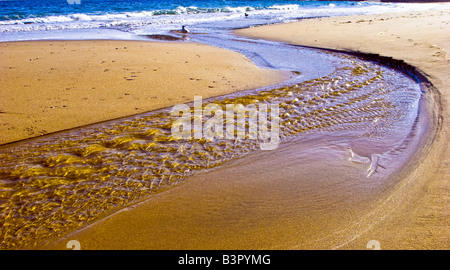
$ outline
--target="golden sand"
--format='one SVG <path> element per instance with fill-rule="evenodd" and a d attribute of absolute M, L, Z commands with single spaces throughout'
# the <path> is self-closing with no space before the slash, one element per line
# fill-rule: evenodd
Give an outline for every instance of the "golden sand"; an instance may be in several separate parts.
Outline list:
<path fill-rule="evenodd" d="M 384 248 L 399 249 L 448 249 L 450 241 L 449 195 L 450 187 L 450 156 L 448 151 L 450 126 L 448 123 L 450 115 L 449 101 L 450 97 L 449 63 L 450 41 L 450 10 L 444 9 L 437 11 L 396 13 L 365 16 L 353 16 L 334 18 L 326 18 L 302 21 L 285 25 L 275 25 L 238 31 L 238 34 L 281 41 L 293 44 L 381 55 L 404 61 L 418 69 L 433 85 L 427 92 L 428 105 L 434 120 L 434 129 L 430 135 L 430 140 L 423 150 L 423 155 L 409 165 L 407 174 L 398 185 L 397 190 L 385 201 L 384 210 L 380 212 L 380 222 L 372 225 L 360 235 L 356 234 L 349 242 L 342 243 L 342 248 L 361 248 L 370 237 L 384 243 Z"/>
<path fill-rule="evenodd" d="M 0 94 L 0 144 L 16 141 L 58 131 L 144 112 L 191 101 L 196 94 L 205 97 L 221 95 L 235 91 L 277 83 L 287 78 L 287 74 L 277 71 L 259 69 L 241 54 L 205 45 L 188 43 L 164 43 L 133 41 L 98 41 L 44 41 L 0 43 L 0 83 L 2 87 Z"/>
<path fill-rule="evenodd" d="M 348 161 L 348 153 L 326 139 L 296 144 L 284 144 L 275 150 L 258 152 L 225 164 L 217 169 L 190 177 L 181 185 L 152 197 L 148 200 L 128 207 L 46 246 L 51 249 L 66 249 L 66 242 L 72 239 L 81 242 L 81 249 L 331 249 L 335 248 L 366 249 L 366 244 L 371 240 L 379 240 L 382 249 L 429 249 L 448 248 L 449 230 L 448 208 L 449 174 L 447 149 L 448 145 L 447 105 L 448 85 L 445 45 L 449 36 L 444 26 L 448 21 L 448 12 L 434 11 L 425 14 L 409 13 L 375 15 L 308 20 L 303 22 L 243 30 L 238 33 L 304 45 L 379 54 L 404 60 L 408 63 L 419 68 L 433 84 L 435 88 L 428 88 L 428 108 L 434 124 L 428 137 L 419 153 L 396 177 L 384 179 L 378 173 L 369 178 L 359 173 L 364 166 Z M 395 32 L 399 38 L 390 36 Z"/>

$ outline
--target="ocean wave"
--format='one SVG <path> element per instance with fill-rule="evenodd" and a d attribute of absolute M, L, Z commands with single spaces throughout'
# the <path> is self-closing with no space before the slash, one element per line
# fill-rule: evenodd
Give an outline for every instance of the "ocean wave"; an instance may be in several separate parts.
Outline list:
<path fill-rule="evenodd" d="M 122 30 L 135 29 L 144 25 L 190 24 L 228 20 L 241 17 L 244 13 L 251 13 L 251 17 L 257 19 L 278 18 L 278 22 L 290 21 L 294 19 L 322 16 L 330 16 L 353 15 L 394 11 L 407 11 L 433 9 L 437 4 L 409 5 L 398 3 L 360 3 L 343 5 L 336 3 L 317 4 L 309 6 L 296 4 L 272 5 L 264 7 L 258 6 L 240 6 L 234 7 L 230 6 L 216 7 L 178 6 L 172 9 L 145 10 L 111 13 L 77 13 L 56 15 L 40 16 L 25 14 L 10 14 L 0 16 L 0 33 L 74 29 L 84 29 L 116 27 L 122 27 Z M 268 19 L 266 23 L 273 23 Z"/>

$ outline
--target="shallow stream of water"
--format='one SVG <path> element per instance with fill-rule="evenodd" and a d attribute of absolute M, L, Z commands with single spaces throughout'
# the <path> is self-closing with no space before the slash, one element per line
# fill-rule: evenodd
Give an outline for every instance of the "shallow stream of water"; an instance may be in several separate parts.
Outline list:
<path fill-rule="evenodd" d="M 0 243 L 1 249 L 33 248 L 51 237 L 61 236 L 103 216 L 157 192 L 163 187 L 170 187 L 180 183 L 188 176 L 217 167 L 226 162 L 260 150 L 261 140 L 249 138 L 248 125 L 244 126 L 245 138 L 241 140 L 220 139 L 208 140 L 204 139 L 176 140 L 171 133 L 172 125 L 178 118 L 170 115 L 170 108 L 60 133 L 1 147 L 0 152 Z M 417 118 L 419 103 L 422 94 L 419 85 L 411 78 L 400 72 L 384 66 L 352 56 L 233 36 L 226 32 L 191 34 L 190 40 L 235 50 L 247 56 L 259 66 L 291 71 L 296 76 L 282 84 L 203 100 L 203 106 L 213 102 L 225 110 L 226 104 L 254 105 L 257 109 L 263 104 L 279 104 L 280 143 L 318 136 L 335 136 L 336 144 L 343 140 L 351 142 L 350 146 L 363 157 L 370 158 L 372 154 L 395 154 L 408 136 Z M 240 127 L 234 122 L 236 133 Z M 362 150 L 357 147 L 370 145 Z M 209 119 L 203 116 L 202 123 Z M 193 112 L 193 104 L 188 104 Z"/>

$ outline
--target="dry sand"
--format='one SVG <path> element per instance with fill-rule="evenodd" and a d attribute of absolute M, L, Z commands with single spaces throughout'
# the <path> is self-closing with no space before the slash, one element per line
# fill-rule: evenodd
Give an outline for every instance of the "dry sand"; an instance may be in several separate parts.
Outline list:
<path fill-rule="evenodd" d="M 403 60 L 419 69 L 434 85 L 427 89 L 428 109 L 433 121 L 430 133 L 416 157 L 395 177 L 385 180 L 377 174 L 370 178 L 360 177 L 361 167 L 348 161 L 348 155 L 331 142 L 319 140 L 312 144 L 283 145 L 273 151 L 258 152 L 226 164 L 222 167 L 187 179 L 185 183 L 70 234 L 47 248 L 64 249 L 69 238 L 80 241 L 82 249 L 322 249 L 365 249 L 369 240 L 379 240 L 382 249 L 448 249 L 450 231 L 448 214 L 450 178 L 448 147 L 449 87 L 448 78 L 449 10 L 420 13 L 407 13 L 316 19 L 281 25 L 268 26 L 238 31 L 239 34 L 278 40 L 294 44 L 378 54 Z"/>
<path fill-rule="evenodd" d="M 260 69 L 243 56 L 234 52 L 200 44 L 186 43 L 165 43 L 134 41 L 98 41 L 44 41 L 0 43 L 0 127 L 0 144 L 7 143 L 54 132 L 153 110 L 193 100 L 194 95 L 199 95 L 205 98 L 224 94 L 243 89 L 250 89 L 279 82 L 287 78 L 288 74 L 277 71 Z"/>

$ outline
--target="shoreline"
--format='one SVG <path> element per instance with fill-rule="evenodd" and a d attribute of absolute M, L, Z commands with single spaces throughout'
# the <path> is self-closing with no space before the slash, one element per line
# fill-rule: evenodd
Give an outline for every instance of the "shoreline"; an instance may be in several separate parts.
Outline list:
<path fill-rule="evenodd" d="M 0 75 L 3 86 L 0 119 L 2 123 L 0 127 L 0 146 L 10 145 L 25 140 L 85 126 L 130 116 L 171 106 L 174 104 L 192 101 L 194 95 L 200 95 L 206 98 L 279 83 L 289 78 L 290 74 L 280 71 L 260 69 L 243 56 L 235 52 L 197 43 L 167 43 L 147 41 L 112 40 L 42 40 L 34 41 L 0 42 L 0 57 L 2 61 Z M 176 88 L 178 91 L 167 96 L 166 88 Z M 90 110 L 93 105 L 97 110 Z M 245 78 L 238 74 L 246 74 Z M 216 59 L 214 64 L 210 59 Z M 59 78 L 66 78 L 62 82 Z"/>
<path fill-rule="evenodd" d="M 445 112 L 445 97 L 439 96 L 445 89 L 419 65 L 404 61 L 433 83 L 434 87 L 428 87 L 424 102 L 433 123 L 427 136 L 405 167 L 383 183 L 377 183 L 376 177 L 358 184 L 349 180 L 340 182 L 339 178 L 345 179 L 349 176 L 341 171 L 330 172 L 329 166 L 339 166 L 350 172 L 356 168 L 344 162 L 346 156 L 337 149 L 325 151 L 326 155 L 320 155 L 322 147 L 307 150 L 299 146 L 278 151 L 269 157 L 254 155 L 234 162 L 215 171 L 192 177 L 182 185 L 159 196 L 131 207 L 68 235 L 47 248 L 54 249 L 64 249 L 63 242 L 68 239 L 77 239 L 90 249 L 195 249 L 199 247 L 209 249 L 236 247 L 240 248 L 295 249 L 366 249 L 367 242 L 374 239 L 380 242 L 382 249 L 438 249 L 447 248 L 448 230 L 445 197 L 447 167 L 443 167 L 444 175 L 434 174 L 440 165 L 439 157 L 445 157 L 445 123 L 440 120 Z M 315 158 L 309 159 L 305 157 L 303 165 L 293 163 L 287 157 L 302 151 L 320 156 L 328 166 L 319 166 Z M 357 50 L 361 53 L 402 60 L 402 58 L 382 53 L 383 46 L 377 45 L 378 51 Z M 271 27 L 285 28 L 288 24 L 248 29 L 243 31 L 262 29 L 263 33 L 281 34 L 281 31 L 266 31 Z M 312 194 L 326 200 L 341 199 L 338 207 L 320 203 Z M 246 222 L 245 214 L 249 211 L 263 222 L 258 225 Z M 247 210 L 245 206 L 260 201 L 262 209 Z M 263 208 L 265 200 L 275 203 L 280 207 Z M 313 209 L 321 205 L 323 214 L 317 217 Z M 219 223 L 222 236 L 215 234 L 215 222 Z M 340 47 L 325 46 L 324 48 L 355 52 L 351 49 L 344 50 Z M 348 189 L 352 192 L 350 198 L 340 193 Z M 161 241 L 157 235 L 167 235 L 170 239 Z M 188 234 L 182 227 L 197 229 Z M 255 37 L 268 38 L 260 31 Z M 184 201 L 187 206 L 179 205 L 173 201 Z M 203 207 L 197 206 L 196 201 L 207 204 Z M 239 232 L 243 239 L 236 238 L 235 232 Z M 252 179 L 245 178 L 246 172 L 252 175 Z M 344 18 L 329 18 L 329 20 L 347 20 Z M 274 185 L 273 179 L 284 180 Z M 276 166 L 280 172 L 269 171 Z M 321 27 L 328 28 L 329 24 L 323 23 Z M 239 224 L 238 228 L 233 225 L 233 220 Z M 305 45 L 297 41 L 290 44 Z M 323 19 L 315 19 L 308 22 L 317 22 Z M 335 184 L 339 189 L 329 189 Z M 330 162 L 328 154 L 335 158 Z M 179 218 L 189 216 L 188 221 Z M 204 221 L 212 228 L 204 227 Z M 217 242 L 209 242 L 208 236 Z M 439 97 L 444 99 L 440 105 Z M 95 239 L 104 239 L 97 243 Z M 372 15 L 359 17 L 370 18 Z M 297 175 L 302 175 L 300 180 Z"/>
<path fill-rule="evenodd" d="M 439 32 L 436 28 L 439 23 L 437 18 L 431 24 L 434 28 L 425 25 L 421 30 L 417 29 L 416 34 L 409 32 L 405 33 L 407 37 L 411 37 L 408 42 L 418 41 L 412 45 L 416 46 L 428 38 L 432 42 L 426 55 L 434 50 L 440 50 L 432 55 L 440 59 L 426 61 L 422 56 L 403 43 L 397 48 L 390 44 L 392 40 L 378 40 L 371 35 L 390 32 L 391 28 L 383 32 L 374 26 L 374 30 L 369 30 L 362 27 L 357 32 L 355 24 L 378 20 L 383 21 L 404 18 L 410 19 L 409 24 L 413 24 L 412 17 L 418 17 L 427 18 L 431 20 L 433 16 L 449 16 L 449 10 L 422 13 L 418 12 L 396 13 L 388 13 L 372 16 L 349 16 L 333 18 L 319 19 L 314 23 L 306 22 L 295 22 L 288 26 L 276 25 L 236 31 L 237 34 L 252 37 L 264 38 L 302 46 L 312 46 L 327 49 L 378 56 L 396 61 L 403 62 L 412 67 L 427 80 L 432 84 L 425 87 L 427 93 L 425 100 L 432 122 L 431 130 L 424 145 L 415 155 L 413 159 L 402 171 L 399 177 L 398 191 L 392 193 L 386 204 L 391 204 L 395 211 L 386 208 L 383 218 L 371 228 L 364 232 L 363 236 L 371 236 L 380 241 L 389 243 L 387 249 L 437 249 L 448 248 L 448 240 L 450 235 L 447 205 L 449 201 L 445 191 L 449 189 L 450 170 L 448 164 L 448 153 L 449 128 L 448 124 L 449 110 L 448 106 L 449 98 L 448 77 L 444 70 L 449 66 L 448 49 L 443 30 Z M 361 247 L 364 243 L 362 236 L 357 236 L 342 247 L 350 249 Z M 345 41 L 339 40 L 339 34 L 351 32 L 355 32 L 349 36 L 360 35 L 360 38 L 345 37 Z M 433 34 L 428 34 L 426 38 L 420 39 L 418 35 L 425 32 L 427 28 L 434 29 Z M 326 26 L 334 25 L 334 33 L 328 32 L 328 36 L 324 35 Z M 397 40 L 405 37 L 396 32 Z M 426 24 L 418 19 L 417 24 Z M 341 29 L 335 29 L 338 24 Z M 364 36 L 370 37 L 368 41 Z M 284 28 L 285 32 L 279 32 Z M 429 36 L 435 34 L 434 38 Z"/>
<path fill-rule="evenodd" d="M 239 203 L 246 202 L 252 204 L 255 200 L 260 201 L 274 199 L 271 197 L 266 197 L 262 191 L 256 191 L 254 195 L 250 194 L 255 187 L 248 183 L 240 190 L 231 190 L 226 186 L 231 186 L 237 188 L 241 185 L 246 184 L 238 178 L 246 174 L 239 171 L 245 169 L 249 176 L 252 171 L 262 170 L 259 174 L 262 178 L 249 181 L 257 186 L 261 184 L 266 192 L 275 190 L 275 198 L 292 202 L 298 195 L 294 191 L 301 193 L 307 198 L 303 202 L 314 208 L 314 199 L 304 191 L 306 184 L 306 189 L 314 193 L 323 188 L 327 187 L 327 185 L 320 186 L 324 183 L 316 184 L 312 184 L 305 180 L 309 177 L 312 181 L 318 175 L 317 171 L 323 170 L 322 177 L 319 178 L 323 180 L 329 178 L 332 174 L 325 172 L 331 170 L 327 167 L 322 167 L 318 165 L 310 164 L 302 165 L 304 170 L 316 170 L 316 172 L 311 174 L 303 179 L 302 185 L 293 181 L 295 178 L 293 172 L 302 173 L 301 169 L 295 169 L 294 164 L 290 164 L 291 161 L 284 159 L 283 156 L 287 154 L 287 156 L 292 155 L 293 149 L 286 147 L 274 155 L 275 163 L 281 166 L 278 168 L 289 168 L 291 172 L 284 172 L 280 175 L 287 176 L 286 183 L 291 185 L 292 191 L 288 192 L 284 189 L 275 186 L 268 180 L 275 179 L 265 176 L 263 173 L 266 167 L 273 167 L 274 165 L 269 162 L 270 166 L 266 162 L 271 159 L 271 156 L 267 156 L 260 154 L 250 156 L 227 165 L 223 168 L 209 172 L 206 175 L 202 173 L 189 179 L 188 183 L 184 183 L 182 187 L 177 187 L 164 193 L 166 196 L 157 196 L 157 198 L 152 198 L 147 201 L 137 203 L 137 204 L 122 210 L 108 217 L 68 235 L 62 239 L 74 236 L 82 240 L 83 244 L 88 243 L 92 249 L 105 249 L 100 245 L 110 243 L 107 248 L 120 249 L 127 248 L 132 249 L 139 248 L 152 249 L 152 245 L 145 246 L 139 238 L 144 236 L 137 233 L 148 232 L 152 228 L 147 228 L 150 223 L 153 227 L 158 223 L 157 219 L 162 217 L 168 224 L 179 224 L 169 219 L 171 214 L 164 213 L 164 209 L 170 208 L 174 210 L 178 207 L 176 201 L 182 199 L 189 204 L 190 202 L 192 208 L 189 213 L 198 219 L 189 221 L 185 224 L 192 226 L 198 222 L 203 222 L 198 213 L 193 211 L 202 211 L 205 216 L 211 214 L 207 209 L 197 208 L 192 204 L 196 200 L 186 196 L 193 196 L 199 200 L 203 199 L 203 193 L 206 189 L 207 192 L 205 202 L 211 203 L 218 199 L 214 190 L 223 192 L 229 195 L 228 199 L 224 197 L 219 197 L 219 203 L 215 205 L 209 205 L 210 209 L 221 209 L 225 211 L 225 215 L 214 212 L 212 214 L 233 228 L 233 226 L 230 222 L 234 220 L 239 223 L 239 219 L 233 215 L 245 210 L 245 205 L 237 205 L 239 211 L 235 211 L 227 212 L 226 205 L 236 203 L 234 199 L 238 200 L 237 194 L 245 199 L 240 199 Z M 262 239 L 253 239 L 259 246 L 264 247 L 263 243 L 266 241 L 272 243 L 277 243 L 279 236 L 286 241 L 291 247 L 298 248 L 329 248 L 329 246 L 319 241 L 318 243 L 313 241 L 306 236 L 296 235 L 305 241 L 298 246 L 298 240 L 294 241 L 288 239 L 293 236 L 286 235 L 286 233 L 293 232 L 298 233 L 298 229 L 288 220 L 293 219 L 298 221 L 303 220 L 304 217 L 294 211 L 288 207 L 288 204 L 283 206 L 289 210 L 285 214 L 283 209 L 263 208 L 264 211 L 270 210 L 283 216 L 277 218 L 263 215 L 260 218 L 269 218 L 266 223 L 260 224 L 261 228 L 252 228 L 244 223 L 241 224 L 244 230 L 251 234 L 258 230 L 263 235 Z M 315 223 L 315 220 L 310 220 L 303 225 L 310 226 L 319 225 L 323 229 L 335 229 L 340 227 L 345 228 L 349 225 L 346 221 L 340 221 L 334 216 L 341 214 L 353 221 L 352 225 L 359 222 L 353 213 L 349 213 L 343 208 L 347 203 L 349 208 L 352 202 L 363 202 L 367 204 L 373 203 L 379 201 L 389 206 L 390 202 L 395 199 L 404 202 L 404 196 L 412 196 L 409 194 L 400 194 L 402 196 L 396 196 L 398 194 L 384 193 L 377 189 L 373 189 L 377 191 L 368 198 L 364 198 L 361 194 L 351 194 L 355 196 L 338 207 L 330 207 L 328 213 L 321 218 L 325 219 L 323 223 Z M 337 237 L 330 240 L 330 243 L 334 241 L 334 246 L 338 248 L 342 248 L 358 249 L 365 248 L 366 238 L 359 235 L 342 245 L 341 241 L 348 236 L 341 238 Z M 414 184 L 415 192 L 417 188 L 416 180 L 405 181 L 405 168 L 400 173 L 402 179 L 399 184 L 396 180 L 391 179 L 384 184 L 382 189 L 389 187 L 389 190 L 399 190 L 398 185 L 406 186 Z M 351 208 L 362 215 L 369 213 L 371 215 L 375 214 L 387 215 L 388 218 L 394 216 L 391 214 L 386 214 L 393 209 L 386 208 L 376 209 L 378 212 L 370 212 L 373 210 L 371 207 L 362 206 Z M 415 167 L 419 162 L 425 158 L 421 151 L 432 152 L 431 146 L 436 147 L 436 143 L 429 147 L 429 142 L 414 154 L 413 161 L 408 163 L 407 167 Z M 106 240 L 105 236 L 111 236 L 111 232 L 107 232 L 112 230 L 112 234 L 121 235 L 129 240 L 117 246 L 113 245 L 111 240 Z M 370 232 L 369 236 L 376 235 L 373 232 L 380 229 L 379 223 L 382 223 L 389 219 L 382 218 L 375 225 L 375 229 L 371 228 L 369 223 L 363 230 L 363 235 L 366 236 L 368 231 Z M 387 238 L 377 238 L 382 244 L 382 248 L 405 248 L 400 245 L 396 246 L 391 244 L 385 245 L 389 240 L 385 240 L 392 236 L 388 232 Z M 216 244 L 209 247 L 229 248 L 230 243 L 226 239 L 222 239 Z M 338 164 L 351 170 L 355 170 L 355 167 L 350 166 L 342 161 L 329 161 L 329 165 L 334 165 Z M 343 158 L 343 153 L 335 149 L 327 153 L 332 153 L 337 157 Z M 279 234 L 272 236 L 266 234 L 265 230 L 270 228 Z M 297 208 L 303 215 L 313 214 L 309 210 L 301 208 Z M 152 212 L 155 204 L 160 206 L 161 210 L 149 215 L 148 212 Z M 103 237 L 104 241 L 97 244 L 92 243 L 96 241 L 93 237 Z M 59 249 L 65 249 L 64 245 L 58 244 L 55 246 L 50 245 L 50 249 L 56 248 Z M 336 180 L 337 176 L 332 175 L 334 180 L 328 179 L 336 185 L 343 184 Z M 126 232 L 130 233 L 130 228 L 138 228 L 137 232 L 128 236 Z M 196 249 L 196 246 L 184 246 L 181 244 L 177 247 Z M 242 242 L 239 247 L 247 248 L 252 246 L 245 246 L 250 243 Z M 286 225 L 290 228 L 286 230 L 281 230 L 278 228 Z M 328 235 L 323 235 L 319 233 L 315 237 L 331 237 Z M 335 191 L 328 189 L 330 198 Z M 224 180 L 231 180 L 229 175 L 233 176 L 230 183 L 225 183 Z M 174 241 L 181 240 L 171 236 L 169 238 Z M 150 239 L 155 236 L 152 234 L 144 237 Z M 302 146 L 297 146 L 296 150 L 301 149 L 306 150 Z M 339 174 L 341 177 L 346 178 L 346 173 Z M 169 227 L 165 233 L 171 232 L 174 233 Z M 378 231 L 378 235 L 386 232 L 382 230 Z M 309 162 L 317 161 L 317 159 L 311 158 Z M 161 247 L 171 249 L 170 245 Z M 153 248 L 160 249 L 155 243 Z M 433 90 L 433 88 L 427 88 L 427 92 Z M 441 134 L 438 128 L 436 135 Z M 203 243 L 207 248 L 209 243 Z M 184 235 L 181 230 L 179 236 Z M 224 216 L 231 219 L 229 222 Z M 270 248 L 278 248 L 275 246 L 270 246 Z M 430 79 L 425 74 L 425 79 Z M 411 179 L 411 176 L 406 176 L 406 178 Z M 187 214 L 179 210 L 179 213 Z M 319 153 L 321 148 L 316 149 Z M 248 160 L 247 164 L 255 164 L 253 165 L 245 165 Z M 377 196 L 382 194 L 381 199 Z M 209 180 L 212 176 L 213 182 Z M 288 215 L 290 212 L 294 217 Z M 286 248 L 281 245 L 277 247 Z M 408 68 L 415 66 L 405 66 Z M 434 128 L 439 127 L 439 123 Z M 267 170 L 266 174 L 271 174 Z M 334 223 L 339 224 L 334 227 Z M 354 231 L 360 232 L 356 228 Z M 400 211 L 396 208 L 392 208 L 395 210 Z M 283 164 L 283 161 L 289 165 Z M 351 186 L 351 183 L 345 183 L 347 184 Z M 181 208 L 185 210 L 190 208 Z M 271 26 L 263 26 L 262 28 L 267 27 Z M 429 137 L 427 139 L 435 139 Z M 388 199 L 384 199 L 387 195 Z M 376 57 L 376 54 L 371 55 Z M 418 170 L 423 169 L 423 166 Z M 427 102 L 434 102 L 428 100 Z M 368 184 L 370 186 L 375 184 Z M 283 195 L 290 195 L 286 197 Z M 132 226 L 128 223 L 131 222 Z M 312 150 L 308 148 L 310 152 Z M 280 177 L 278 174 L 276 177 Z M 165 225 L 163 223 L 159 225 Z M 133 243 L 138 245 L 132 245 Z"/>
<path fill-rule="evenodd" d="M 226 164 L 219 168 L 190 177 L 182 186 L 178 186 L 141 202 L 134 204 L 71 233 L 46 247 L 50 249 L 63 249 L 64 241 L 71 239 L 78 239 L 89 249 L 226 249 L 234 248 L 245 249 L 265 248 L 270 249 L 338 249 L 352 237 L 355 232 L 359 233 L 371 227 L 370 221 L 379 222 L 377 213 L 387 210 L 370 205 L 386 203 L 386 197 L 391 197 L 389 191 L 397 188 L 398 179 L 403 170 L 377 184 L 365 183 L 352 186 L 357 168 L 346 163 L 345 153 L 322 142 L 316 143 L 316 147 L 300 144 L 286 146 L 271 153 L 270 158 L 263 153 L 257 153 Z M 261 216 L 262 227 L 253 229 L 250 221 L 242 221 L 241 211 L 249 211 L 240 208 L 224 214 L 219 214 L 212 210 L 217 208 L 227 212 L 225 205 L 232 204 L 244 205 L 266 200 L 272 201 L 275 206 L 252 211 L 254 215 Z M 300 242 L 290 239 L 289 234 L 300 233 L 291 220 L 296 220 L 304 226 L 318 226 L 332 234 L 325 234 L 307 230 L 315 239 L 300 235 Z M 353 198 L 345 198 L 345 193 L 330 189 L 322 183 L 317 186 L 308 182 L 317 180 L 315 177 L 349 189 Z M 314 193 L 324 192 L 320 196 L 342 200 L 337 207 L 321 203 L 317 204 L 316 199 L 306 193 L 304 189 Z M 314 153 L 313 158 L 303 157 L 304 165 L 292 164 L 292 160 L 286 160 L 285 156 L 295 156 L 297 152 Z M 319 206 L 329 210 L 320 217 L 315 211 L 303 209 L 309 207 L 313 209 Z M 203 228 L 204 219 L 218 219 L 217 223 L 210 223 L 210 230 Z M 250 239 L 237 240 L 235 236 L 236 231 L 245 232 Z M 276 168 L 281 172 L 276 176 L 267 176 L 267 168 Z M 341 166 L 345 168 L 342 172 L 331 174 L 329 167 Z M 282 200 L 287 200 L 296 205 L 293 210 L 286 211 L 287 205 L 283 205 Z M 345 231 L 347 226 L 356 224 L 365 224 L 362 228 L 356 227 L 349 233 Z M 303 215 L 309 215 L 327 221 L 318 223 L 313 217 L 305 223 Z M 218 225 L 223 235 L 227 235 L 232 239 L 225 239 L 213 232 Z M 198 232 L 188 236 L 188 229 L 176 228 L 180 226 L 193 229 L 197 227 Z M 282 218 L 267 217 L 266 211 L 277 213 Z M 207 204 L 206 208 L 194 205 L 196 201 L 203 201 Z M 318 159 L 325 160 L 328 166 L 315 165 Z M 313 171 L 299 179 L 293 175 L 300 175 L 304 171 Z M 244 175 L 251 175 L 258 180 L 243 180 Z M 240 229 L 231 224 L 228 218 L 240 224 Z M 405 64 L 403 72 L 411 71 L 412 67 Z M 198 234 L 209 234 L 213 242 Z M 363 195 L 354 191 L 373 190 Z M 273 197 L 268 195 L 275 190 L 280 195 Z M 330 160 L 326 155 L 336 156 L 338 160 Z M 345 205 L 356 213 L 350 213 L 345 210 Z M 167 235 L 167 239 L 158 239 L 158 235 Z M 369 180 L 377 182 L 382 179 L 374 177 Z M 427 116 L 422 113 L 419 118 L 423 121 Z M 417 154 L 412 147 L 413 158 L 417 158 Z M 176 204 L 182 200 L 187 206 Z M 358 221 L 357 217 L 366 217 L 363 221 Z M 306 198 L 298 198 L 297 192 Z M 93 240 L 99 238 L 105 239 L 99 242 Z M 355 249 L 366 248 L 363 244 Z M 180 235 L 175 239 L 169 235 Z M 180 217 L 186 216 L 187 220 L 181 220 Z M 266 230 L 271 231 L 273 235 L 268 235 Z M 350 205 L 356 202 L 362 206 Z M 267 164 L 267 160 L 272 160 L 271 165 Z M 367 59 L 368 55 L 358 55 Z M 281 182 L 274 185 L 273 180 Z M 393 61 L 385 64 L 397 64 Z M 219 195 L 220 191 L 228 195 Z M 340 227 L 344 232 L 336 231 Z M 331 147 L 325 152 L 323 148 Z M 285 188 L 277 186 L 286 184 Z M 345 179 L 344 184 L 339 181 Z M 225 229 L 228 225 L 232 229 Z M 418 136 L 419 140 L 424 137 Z"/>

